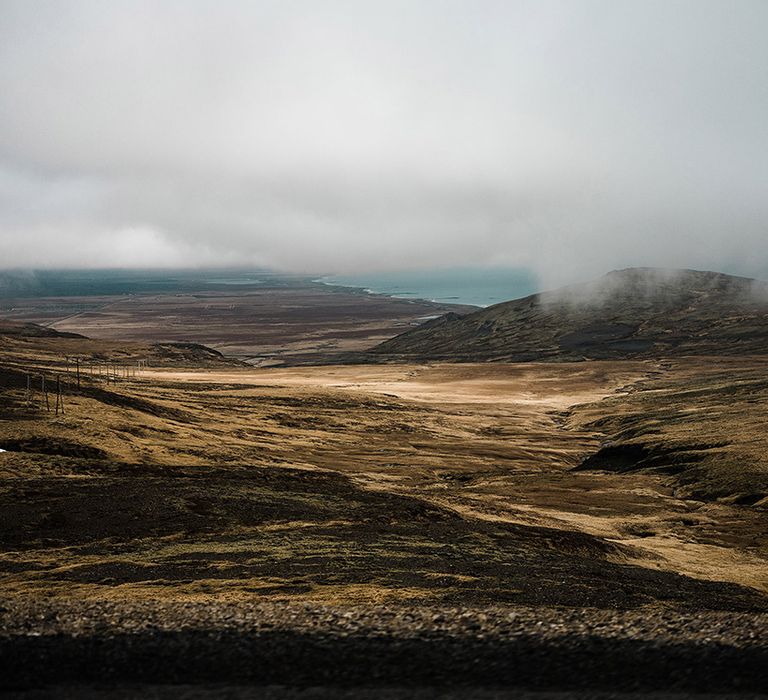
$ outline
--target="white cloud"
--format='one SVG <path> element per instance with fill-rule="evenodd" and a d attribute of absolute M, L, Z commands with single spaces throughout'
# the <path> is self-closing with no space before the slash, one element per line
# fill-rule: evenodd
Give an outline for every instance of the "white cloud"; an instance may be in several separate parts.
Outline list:
<path fill-rule="evenodd" d="M 768 5 L 760 0 L 646 0 L 395 1 L 291 0 L 251 2 L 200 0 L 0 1 L 0 266 L 102 265 L 273 264 L 288 268 L 335 271 L 492 262 L 531 266 L 553 283 L 618 267 L 642 264 L 726 269 L 751 273 L 764 269 L 768 222 L 768 44 L 764 39 Z"/>

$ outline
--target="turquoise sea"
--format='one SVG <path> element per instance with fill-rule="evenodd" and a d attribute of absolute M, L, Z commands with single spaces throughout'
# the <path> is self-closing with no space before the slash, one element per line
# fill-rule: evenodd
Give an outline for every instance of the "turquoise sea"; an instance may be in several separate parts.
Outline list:
<path fill-rule="evenodd" d="M 363 288 L 370 292 L 387 294 L 398 298 L 420 298 L 446 303 L 466 304 L 484 307 L 536 293 L 539 289 L 539 283 L 533 272 L 525 268 L 475 267 L 464 267 L 427 270 L 414 270 L 354 275 L 334 275 L 321 278 L 323 283 Z"/>

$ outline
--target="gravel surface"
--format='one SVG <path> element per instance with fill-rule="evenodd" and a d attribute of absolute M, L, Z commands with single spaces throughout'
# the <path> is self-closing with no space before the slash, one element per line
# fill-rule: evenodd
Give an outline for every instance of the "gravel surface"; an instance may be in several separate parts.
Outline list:
<path fill-rule="evenodd" d="M 465 688 L 456 689 L 412 687 L 360 688 L 325 687 L 293 688 L 282 686 L 239 686 L 217 685 L 200 686 L 180 685 L 167 686 L 128 685 L 120 687 L 71 686 L 10 692 L 3 696 L 7 700 L 47 700 L 52 697 L 61 700 L 127 700 L 136 698 L 143 700 L 234 700 L 463 700 L 568 700 L 574 698 L 581 700 L 764 700 L 767 695 L 754 693 L 698 694 L 669 692 L 627 693 L 580 691 L 571 692 L 529 691 L 519 689 Z"/>
<path fill-rule="evenodd" d="M 17 601 L 5 602 L 0 613 L 0 677 L 6 689 L 14 689 L 17 697 L 34 697 L 35 688 L 109 683 L 113 693 L 128 692 L 125 684 L 143 684 L 141 695 L 151 697 L 148 688 L 166 688 L 165 684 L 195 684 L 177 697 L 211 697 L 227 686 L 231 697 L 334 697 L 354 687 L 357 697 L 451 697 L 435 690 L 451 688 L 462 697 L 499 697 L 502 688 L 545 692 L 579 691 L 584 698 L 599 693 L 667 692 L 692 693 L 759 693 L 768 690 L 768 614 L 682 613 L 669 609 L 622 611 L 532 608 L 336 608 L 295 604 L 73 601 L 48 603 Z"/>
<path fill-rule="evenodd" d="M 618 611 L 600 609 L 493 607 L 489 608 L 395 607 L 339 607 L 286 603 L 212 602 L 122 602 L 91 600 L 48 603 L 36 600 L 0 603 L 0 635 L 5 638 L 21 635 L 60 635 L 83 636 L 194 631 L 262 634 L 275 631 L 338 636 L 363 635 L 370 638 L 394 636 L 403 639 L 428 639 L 433 637 L 509 638 L 534 636 L 539 639 L 552 641 L 575 635 L 608 639 L 659 640 L 705 644 L 712 642 L 733 646 L 768 649 L 768 614 L 709 611 L 694 613 L 668 609 L 649 609 Z"/>

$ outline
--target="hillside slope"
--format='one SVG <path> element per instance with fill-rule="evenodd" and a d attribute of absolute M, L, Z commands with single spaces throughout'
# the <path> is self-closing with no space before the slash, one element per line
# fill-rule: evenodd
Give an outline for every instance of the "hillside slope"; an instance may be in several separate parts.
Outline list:
<path fill-rule="evenodd" d="M 466 315 L 447 314 L 376 346 L 370 352 L 376 355 L 425 359 L 443 359 L 460 361 L 497 360 L 523 361 L 541 360 L 618 359 L 622 358 L 697 355 L 760 354 L 768 352 L 768 283 L 714 272 L 633 268 L 612 272 L 592 282 L 567 287 L 503 303 Z"/>
<path fill-rule="evenodd" d="M 84 339 L 85 336 L 75 333 L 59 331 L 42 325 L 10 319 L 0 318 L 0 336 L 19 338 L 19 337 L 32 338 L 77 338 Z"/>

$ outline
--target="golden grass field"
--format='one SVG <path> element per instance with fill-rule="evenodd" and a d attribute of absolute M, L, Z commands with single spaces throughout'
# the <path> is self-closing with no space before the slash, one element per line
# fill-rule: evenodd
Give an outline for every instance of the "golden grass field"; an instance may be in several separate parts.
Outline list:
<path fill-rule="evenodd" d="M 765 432 L 768 358 L 504 364 L 416 364 L 253 368 L 186 357 L 153 357 L 149 346 L 68 338 L 5 338 L 2 342 L 3 419 L 0 423 L 1 588 L 5 596 L 196 600 L 259 599 L 340 603 L 414 602 L 559 605 L 619 608 L 666 605 L 722 609 L 765 608 L 768 589 Z M 128 361 L 148 356 L 149 369 L 109 385 L 84 373 L 79 393 L 64 370 L 64 355 Z M 63 417 L 26 403 L 24 373 L 68 377 Z"/>

